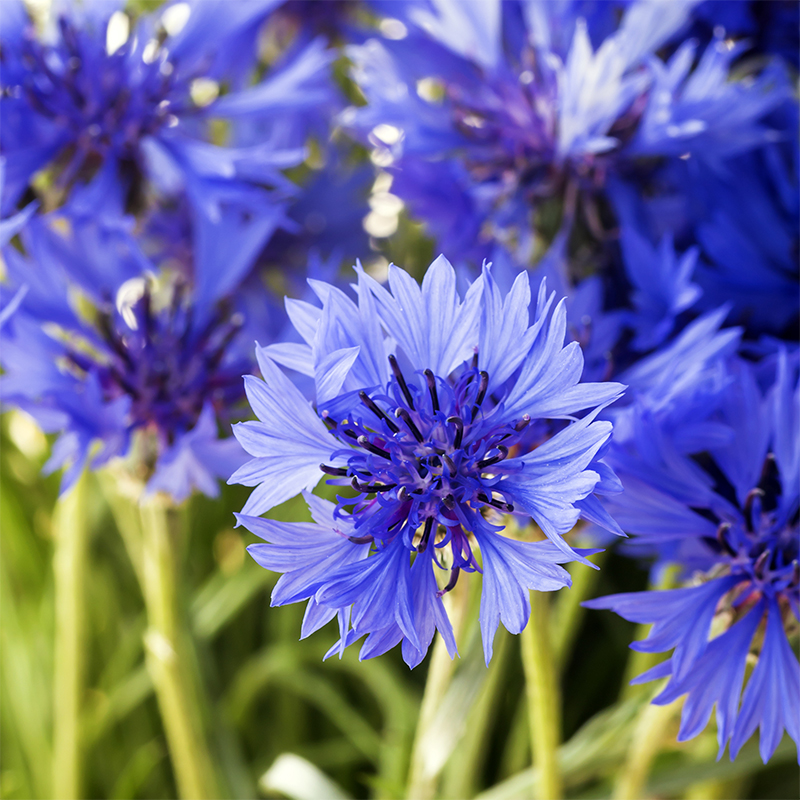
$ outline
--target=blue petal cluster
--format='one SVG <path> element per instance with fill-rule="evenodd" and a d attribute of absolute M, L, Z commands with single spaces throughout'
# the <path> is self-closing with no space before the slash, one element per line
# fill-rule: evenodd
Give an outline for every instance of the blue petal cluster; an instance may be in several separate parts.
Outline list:
<path fill-rule="evenodd" d="M 700 53 L 696 40 L 684 41 L 665 62 L 658 56 L 692 22 L 693 2 L 588 3 L 492 0 L 478 4 L 433 0 L 425 4 L 406 4 L 392 11 L 403 19 L 403 38 L 374 38 L 348 49 L 354 75 L 368 105 L 347 110 L 342 121 L 354 134 L 377 149 L 379 163 L 396 173 L 394 190 L 429 227 L 442 247 L 456 258 L 480 263 L 497 244 L 510 250 L 519 264 L 528 266 L 541 250 L 537 224 L 543 215 L 560 213 L 552 199 L 565 198 L 561 212 L 569 227 L 576 221 L 570 209 L 578 198 L 592 233 L 603 239 L 603 197 L 610 176 L 633 181 L 640 192 L 650 184 L 653 163 L 691 158 L 720 170 L 729 157 L 797 132 L 769 115 L 792 105 L 793 91 L 784 63 L 777 59 L 745 80 L 731 80 L 731 64 L 742 56 L 747 44 L 727 37 L 724 26 Z"/>
<path fill-rule="evenodd" d="M 782 349 L 772 361 L 770 379 L 739 359 L 728 363 L 712 378 L 693 384 L 694 397 L 678 406 L 683 413 L 691 406 L 704 423 L 695 427 L 677 415 L 641 402 L 626 413 L 619 438 L 608 457 L 627 489 L 609 504 L 623 529 L 637 535 L 631 545 L 647 548 L 683 566 L 693 576 L 688 588 L 609 596 L 585 603 L 590 608 L 610 608 L 631 621 L 654 624 L 649 636 L 631 646 L 646 653 L 674 649 L 671 658 L 639 677 L 637 681 L 671 678 L 654 702 L 666 704 L 687 693 L 678 740 L 690 739 L 704 728 L 716 703 L 720 755 L 729 742 L 732 759 L 759 726 L 760 752 L 765 763 L 776 749 L 784 729 L 800 745 L 800 669 L 789 640 L 800 619 L 800 393 L 797 360 Z M 758 661 L 741 696 L 749 654 L 758 654 Z"/>
<path fill-rule="evenodd" d="M 162 491 L 180 503 L 195 489 L 216 497 L 219 478 L 227 478 L 246 458 L 229 429 L 245 404 L 241 375 L 254 369 L 251 341 L 275 336 L 286 323 L 281 304 L 260 281 L 265 249 L 280 229 L 282 240 L 274 249 L 280 259 L 290 246 L 299 264 L 321 243 L 301 234 L 307 196 L 283 171 L 307 160 L 307 139 L 324 128 L 338 101 L 329 70 L 334 54 L 322 39 L 300 34 L 265 66 L 257 42 L 281 5 L 275 1 L 170 3 L 151 13 L 135 16 L 116 0 L 56 3 L 42 32 L 21 2 L 10 0 L 3 6 L 0 159 L 3 220 L 0 230 L 8 284 L 2 287 L 2 400 L 31 414 L 45 431 L 60 434 L 45 472 L 65 468 L 62 489 L 67 490 L 82 470 L 122 456 L 149 492 Z M 341 230 L 362 230 L 359 219 L 340 218 Z M 327 223 L 326 203 L 316 217 Z"/>
<path fill-rule="evenodd" d="M 557 563 L 584 559 L 561 538 L 575 525 L 590 494 L 618 490 L 617 480 L 601 459 L 612 425 L 595 419 L 600 409 L 620 397 L 623 387 L 615 383 L 580 383 L 584 358 L 577 343 L 565 344 L 566 308 L 541 286 L 531 322 L 529 283 L 523 272 L 505 297 L 486 268 L 461 299 L 456 289 L 456 273 L 442 255 L 428 269 L 421 287 L 405 271 L 391 266 L 388 290 L 357 266 L 356 302 L 331 284 L 310 282 L 322 306 L 287 299 L 287 312 L 304 343 L 271 345 L 257 350 L 263 380 L 246 377 L 247 395 L 259 421 L 235 425 L 234 434 L 253 457 L 230 480 L 256 487 L 238 520 L 269 543 L 249 548 L 261 565 L 285 573 L 292 592 L 275 591 L 274 604 L 308 599 L 314 621 L 344 615 L 341 647 L 367 634 L 361 657 L 377 656 L 402 641 L 404 659 L 412 667 L 423 658 L 437 628 L 453 653 L 455 645 L 440 596 L 454 586 L 461 572 L 483 571 L 481 625 L 487 663 L 498 622 L 518 634 L 529 619 L 528 589 L 553 590 L 569 584 L 569 576 Z M 257 516 L 304 490 L 312 490 L 325 475 L 332 484 L 347 487 L 329 516 L 333 523 L 315 528 L 318 546 L 285 545 L 289 529 L 305 537 L 309 526 L 263 520 Z M 503 535 L 498 512 L 522 514 L 534 520 L 549 541 L 525 542 Z M 311 407 L 280 369 L 279 364 L 314 378 L 315 403 Z M 434 572 L 450 572 L 440 588 Z"/>

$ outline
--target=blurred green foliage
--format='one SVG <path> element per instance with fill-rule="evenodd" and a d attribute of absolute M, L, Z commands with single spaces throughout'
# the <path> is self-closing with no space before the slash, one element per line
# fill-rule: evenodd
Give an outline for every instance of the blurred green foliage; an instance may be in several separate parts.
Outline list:
<path fill-rule="evenodd" d="M 333 624 L 305 641 L 298 641 L 302 607 L 269 608 L 269 594 L 276 577 L 256 566 L 244 551 L 252 537 L 242 529 L 234 529 L 232 512 L 242 506 L 247 489 L 225 486 L 217 501 L 195 496 L 182 512 L 186 538 L 181 544 L 181 590 L 211 699 L 212 747 L 230 793 L 238 798 L 273 794 L 272 785 L 299 798 L 309 788 L 303 771 L 283 764 L 260 781 L 281 754 L 292 753 L 313 765 L 347 797 L 403 798 L 419 708 L 430 659 L 411 673 L 396 652 L 359 664 L 356 650 L 323 663 L 322 656 L 337 636 Z M 50 445 L 29 419 L 14 411 L 2 417 L 0 504 L 0 567 L 2 672 L 0 676 L 0 796 L 10 798 L 51 798 L 53 643 L 52 517 L 60 477 L 39 475 Z M 97 475 L 89 478 L 90 555 L 85 588 L 88 620 L 86 685 L 82 724 L 88 798 L 165 798 L 177 796 L 165 738 L 144 658 L 142 640 L 146 624 L 140 588 Z M 534 796 L 518 639 L 500 631 L 491 668 L 484 667 L 477 627 L 478 577 L 471 576 L 467 617 L 460 643 L 461 658 L 430 730 L 440 764 L 436 797 L 505 800 Z M 647 686 L 618 703 L 633 627 L 614 615 L 581 613 L 572 648 L 565 656 L 562 680 L 565 743 L 560 752 L 568 797 L 609 797 L 613 779 L 626 753 L 637 712 L 653 691 Z M 734 764 L 716 760 L 713 724 L 703 736 L 682 746 L 675 743 L 674 725 L 652 772 L 648 792 L 661 798 L 785 798 L 798 796 L 794 747 L 786 739 L 767 768 L 762 767 L 753 741 Z M 648 576 L 632 562 L 611 554 L 592 589 L 595 594 L 645 588 Z M 292 500 L 274 512 L 284 519 L 306 518 L 303 503 Z M 566 591 L 555 597 L 554 620 L 564 619 Z"/>

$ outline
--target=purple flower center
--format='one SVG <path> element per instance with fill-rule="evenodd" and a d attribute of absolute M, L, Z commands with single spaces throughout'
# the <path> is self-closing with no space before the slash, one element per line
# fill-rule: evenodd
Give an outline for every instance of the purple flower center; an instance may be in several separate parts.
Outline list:
<path fill-rule="evenodd" d="M 749 492 L 740 516 L 735 520 L 722 522 L 717 530 L 717 544 L 729 562 L 732 574 L 738 574 L 750 581 L 753 589 L 771 595 L 788 592 L 800 600 L 800 569 L 798 565 L 800 538 L 800 528 L 798 524 L 799 509 L 786 509 L 782 503 L 782 486 L 775 457 L 771 454 L 765 459 L 759 484 Z"/>
<path fill-rule="evenodd" d="M 493 423 L 491 411 L 497 403 L 487 395 L 488 375 L 474 367 L 466 369 L 453 381 L 443 380 L 428 370 L 417 374 L 416 380 L 406 380 L 394 357 L 390 357 L 393 374 L 385 392 L 358 393 L 365 412 L 334 422 L 325 410 L 320 414 L 336 438 L 346 447 L 334 452 L 333 457 L 347 459 L 347 467 L 321 465 L 322 470 L 338 479 L 330 482 L 351 485 L 359 495 L 355 498 L 339 498 L 337 514 L 346 514 L 346 507 L 358 506 L 353 516 L 359 541 L 389 541 L 402 530 L 412 548 L 422 553 L 441 524 L 446 533 L 435 545 L 442 548 L 453 539 L 457 568 L 475 568 L 465 530 L 474 530 L 475 511 L 486 505 L 507 513 L 515 510 L 502 490 L 502 476 L 519 469 L 504 463 L 530 422 L 527 414 L 514 425 Z"/>
<path fill-rule="evenodd" d="M 135 159 L 137 145 L 143 137 L 177 124 L 179 115 L 194 109 L 188 97 L 189 78 L 182 74 L 178 79 L 173 64 L 164 58 L 166 51 L 155 48 L 147 61 L 134 51 L 134 36 L 111 54 L 107 53 L 104 33 L 77 27 L 63 16 L 58 19 L 61 39 L 57 45 L 45 45 L 31 36 L 22 43 L 22 64 L 26 71 L 17 77 L 17 85 L 4 85 L 4 93 L 12 97 L 24 98 L 34 110 L 57 125 L 64 144 L 70 151 L 60 178 L 61 185 L 67 185 L 84 165 L 91 166 L 91 156 L 102 159 L 112 153 L 121 158 Z"/>
<path fill-rule="evenodd" d="M 154 427 L 165 442 L 172 443 L 176 434 L 193 428 L 206 402 L 210 402 L 222 417 L 243 398 L 242 374 L 250 370 L 245 359 L 225 359 L 229 345 L 241 328 L 242 318 L 238 313 L 226 318 L 221 312 L 201 327 L 194 324 L 191 305 L 183 302 L 184 292 L 181 283 L 176 287 L 170 307 L 154 311 L 149 289 L 119 316 L 101 310 L 97 317 L 97 333 L 103 345 L 102 356 L 94 357 L 83 351 L 70 350 L 69 360 L 82 371 L 95 373 L 109 402 L 123 395 L 131 399 L 132 428 Z"/>

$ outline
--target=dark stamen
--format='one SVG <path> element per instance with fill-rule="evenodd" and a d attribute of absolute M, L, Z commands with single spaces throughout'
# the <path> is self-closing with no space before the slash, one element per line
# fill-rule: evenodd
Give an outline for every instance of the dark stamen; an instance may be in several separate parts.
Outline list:
<path fill-rule="evenodd" d="M 408 490 L 406 486 L 400 486 L 397 492 L 397 498 L 402 502 L 406 502 L 411 499 Z"/>
<path fill-rule="evenodd" d="M 757 559 L 753 567 L 753 571 L 756 577 L 760 579 L 763 578 L 766 567 L 772 556 L 771 550 L 767 549 Z"/>
<path fill-rule="evenodd" d="M 442 458 L 447 466 L 451 477 L 455 477 L 457 473 L 457 468 L 454 462 L 449 456 L 445 454 Z"/>
<path fill-rule="evenodd" d="M 457 583 L 461 569 L 457 567 L 455 567 L 451 570 L 451 574 L 447 584 L 444 588 L 438 591 L 437 594 L 440 597 L 454 589 Z"/>
<path fill-rule="evenodd" d="M 782 493 L 782 486 L 778 468 L 774 454 L 769 453 L 766 457 L 762 467 L 762 471 L 758 484 L 758 488 L 764 491 L 764 497 L 762 503 L 764 511 L 769 512 L 774 510 L 777 506 L 778 501 L 777 499 Z"/>
<path fill-rule="evenodd" d="M 385 450 L 374 444 L 364 435 L 357 436 L 357 442 L 360 446 L 376 455 L 387 459 L 391 458 L 389 453 Z"/>
<path fill-rule="evenodd" d="M 515 425 L 515 431 L 520 432 L 525 429 L 530 422 L 531 419 L 529 415 L 525 414 Z"/>
<path fill-rule="evenodd" d="M 479 461 L 476 466 L 480 469 L 484 469 L 486 467 L 503 460 L 508 456 L 508 448 L 502 445 L 498 445 L 495 449 L 499 450 L 499 455 Z"/>
<path fill-rule="evenodd" d="M 454 425 L 456 427 L 456 431 L 453 444 L 454 449 L 459 449 L 462 441 L 464 428 L 463 421 L 459 416 L 451 416 L 447 418 L 447 422 Z"/>
<path fill-rule="evenodd" d="M 417 548 L 417 552 L 421 553 L 425 551 L 433 528 L 434 518 L 432 517 L 428 517 L 425 522 L 424 530 Z"/>
<path fill-rule="evenodd" d="M 350 481 L 350 485 L 358 492 L 362 492 L 365 494 L 369 494 L 381 492 L 386 492 L 398 485 L 395 483 L 362 483 L 357 477 Z"/>
<path fill-rule="evenodd" d="M 743 509 L 744 513 L 745 523 L 748 531 L 752 533 L 754 529 L 753 510 L 753 506 L 756 498 L 762 498 L 764 495 L 763 489 L 755 488 L 748 492 Z"/>
<path fill-rule="evenodd" d="M 479 493 L 476 498 L 482 502 L 486 503 L 505 512 L 510 513 L 514 511 L 514 506 L 510 504 L 489 497 L 483 493 Z"/>
<path fill-rule="evenodd" d="M 439 404 L 436 386 L 436 380 L 434 375 L 430 369 L 427 369 L 423 371 L 427 382 L 432 404 L 433 413 L 439 412 Z"/>
<path fill-rule="evenodd" d="M 364 391 L 359 392 L 359 397 L 364 405 L 368 407 L 378 418 L 384 420 L 393 433 L 397 433 L 399 429 L 386 415 Z"/>
<path fill-rule="evenodd" d="M 475 402 L 472 409 L 472 420 L 474 420 L 482 403 L 485 398 L 488 385 L 489 377 L 487 371 L 482 371 L 479 373 L 480 377 L 480 381 L 478 391 Z"/>
<path fill-rule="evenodd" d="M 336 467 L 324 464 L 320 464 L 320 469 L 325 473 L 334 476 L 338 476 L 342 477 L 347 476 L 348 470 L 345 468 Z"/>
<path fill-rule="evenodd" d="M 330 417 L 328 411 L 321 411 L 321 418 L 323 422 L 331 431 L 335 429 L 338 423 Z"/>
<path fill-rule="evenodd" d="M 390 355 L 388 357 L 392 371 L 410 408 L 414 410 L 414 402 L 398 363 L 394 355 Z"/>
<path fill-rule="evenodd" d="M 362 493 L 378 493 L 390 490 L 396 487 L 397 483 L 385 484 L 378 484 L 376 483 L 372 484 L 360 482 L 357 477 L 353 477 L 351 481 L 353 488 Z"/>
<path fill-rule="evenodd" d="M 348 428 L 343 430 L 343 434 L 353 439 L 358 439 L 357 435 L 353 430 Z"/>
<path fill-rule="evenodd" d="M 716 537 L 717 540 L 724 550 L 731 556 L 735 556 L 736 552 L 731 545 L 728 536 L 729 531 L 731 527 L 730 523 L 725 522 L 720 524 L 717 530 Z"/>
<path fill-rule="evenodd" d="M 418 442 L 422 443 L 424 439 L 421 433 L 413 421 L 408 411 L 399 407 L 395 412 L 396 417 L 401 418 L 405 423 L 414 437 Z"/>
<path fill-rule="evenodd" d="M 800 583 L 800 563 L 796 558 L 792 563 L 792 575 L 790 583 L 791 586 L 798 586 Z"/>
<path fill-rule="evenodd" d="M 375 540 L 371 535 L 359 536 L 361 537 L 353 536 L 348 537 L 349 541 L 355 544 L 363 544 L 370 543 Z"/>
<path fill-rule="evenodd" d="M 452 494 L 449 494 L 442 498 L 443 504 L 451 511 L 455 506 L 455 500 Z"/>

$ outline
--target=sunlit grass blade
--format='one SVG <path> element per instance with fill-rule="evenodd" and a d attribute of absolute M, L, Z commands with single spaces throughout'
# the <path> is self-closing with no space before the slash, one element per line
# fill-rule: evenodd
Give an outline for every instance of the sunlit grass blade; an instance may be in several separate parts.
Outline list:
<path fill-rule="evenodd" d="M 78 800 L 83 797 L 81 717 L 84 695 L 85 627 L 86 620 L 85 589 L 88 540 L 87 508 L 87 475 L 85 471 L 71 489 L 60 497 L 55 509 L 53 522 L 55 549 L 53 561 L 55 584 L 54 705 L 52 780 L 54 798 L 58 800 Z"/>

